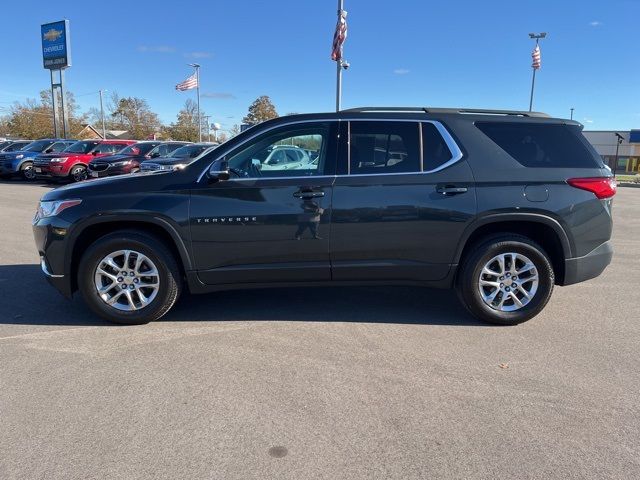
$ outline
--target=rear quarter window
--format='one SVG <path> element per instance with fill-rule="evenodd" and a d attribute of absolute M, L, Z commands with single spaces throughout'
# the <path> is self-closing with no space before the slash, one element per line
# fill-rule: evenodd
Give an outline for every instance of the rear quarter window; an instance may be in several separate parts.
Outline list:
<path fill-rule="evenodd" d="M 537 168 L 602 168 L 601 158 L 589 147 L 578 126 L 554 124 L 516 122 L 476 122 L 475 126 L 519 163 L 526 167 Z"/>

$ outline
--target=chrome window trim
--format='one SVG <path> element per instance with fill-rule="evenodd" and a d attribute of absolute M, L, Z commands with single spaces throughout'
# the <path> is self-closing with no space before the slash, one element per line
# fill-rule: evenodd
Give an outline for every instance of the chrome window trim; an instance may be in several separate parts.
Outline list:
<path fill-rule="evenodd" d="M 263 134 L 278 128 L 283 127 L 312 123 L 340 122 L 344 121 L 348 122 L 347 155 L 347 169 L 348 173 L 345 175 L 335 175 L 280 177 L 265 177 L 246 179 L 230 179 L 226 181 L 238 181 L 274 179 L 273 180 L 307 178 L 318 178 L 337 177 L 356 176 L 361 177 L 365 176 L 408 175 L 428 174 L 437 172 L 445 169 L 461 160 L 464 155 L 462 151 L 457 144 L 447 129 L 442 123 L 436 120 L 424 119 L 398 119 L 347 117 L 349 118 L 332 118 L 301 120 L 293 121 L 273 126 L 255 133 L 236 146 L 234 150 L 241 147 L 255 138 Z M 433 124 L 445 141 L 452 155 L 451 159 L 434 169 L 426 171 L 389 173 L 359 174 L 350 174 L 350 121 L 373 121 L 396 122 L 416 122 L 420 124 L 420 141 L 422 147 L 422 131 L 421 124 L 426 123 Z M 196 182 L 200 183 L 213 164 L 223 157 L 217 157 L 210 163 L 206 167 L 199 176 Z"/>

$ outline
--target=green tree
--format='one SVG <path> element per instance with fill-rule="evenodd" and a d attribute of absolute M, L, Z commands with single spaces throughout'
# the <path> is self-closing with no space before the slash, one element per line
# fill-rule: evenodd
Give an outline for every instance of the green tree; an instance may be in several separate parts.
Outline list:
<path fill-rule="evenodd" d="M 259 97 L 249 106 L 248 113 L 243 119 L 243 123 L 254 125 L 270 119 L 278 117 L 275 107 L 268 96 L 264 95 Z"/>
<path fill-rule="evenodd" d="M 42 90 L 40 94 L 40 100 L 28 99 L 23 102 L 16 102 L 10 107 L 10 111 L 6 118 L 6 132 L 17 137 L 36 139 L 46 137 L 52 137 L 54 133 L 51 90 Z M 66 92 L 65 98 L 68 127 L 68 136 L 72 137 L 81 130 L 84 116 L 78 114 L 78 107 L 72 92 Z M 57 97 L 56 119 L 62 135 L 62 110 L 60 94 L 58 91 Z"/>
<path fill-rule="evenodd" d="M 175 140 L 186 141 L 190 141 L 194 142 L 198 141 L 198 121 L 197 106 L 196 102 L 191 99 L 187 99 L 182 109 L 178 112 L 176 122 L 171 123 L 171 125 L 165 129 L 165 135 Z M 206 138 L 206 130 L 207 126 L 201 120 L 200 124 L 203 129 L 203 138 Z M 205 116 L 203 110 L 199 113 L 201 119 Z"/>
<path fill-rule="evenodd" d="M 146 100 L 136 97 L 127 97 L 121 98 L 114 94 L 110 106 L 109 104 L 111 118 L 110 127 L 117 129 L 126 130 L 129 132 L 129 137 L 133 139 L 146 139 L 161 131 L 162 124 L 157 114 L 152 112 Z"/>

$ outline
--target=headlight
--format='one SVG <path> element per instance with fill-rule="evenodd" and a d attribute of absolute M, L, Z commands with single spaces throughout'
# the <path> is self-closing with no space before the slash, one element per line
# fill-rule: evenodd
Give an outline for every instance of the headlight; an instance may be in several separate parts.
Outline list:
<path fill-rule="evenodd" d="M 74 199 L 72 200 L 48 201 L 40 201 L 36 215 L 36 219 L 51 217 L 57 215 L 66 209 L 77 205 L 81 203 L 81 199 Z"/>
<path fill-rule="evenodd" d="M 132 161 L 130 160 L 124 160 L 126 161 L 121 161 L 115 162 L 110 165 L 114 166 L 124 166 L 130 164 L 131 164 Z"/>
<path fill-rule="evenodd" d="M 69 158 L 67 157 L 61 157 L 57 158 L 53 158 L 49 161 L 53 163 L 64 162 Z"/>
<path fill-rule="evenodd" d="M 19 159 L 20 159 L 24 158 L 24 154 L 19 154 L 14 158 Z"/>

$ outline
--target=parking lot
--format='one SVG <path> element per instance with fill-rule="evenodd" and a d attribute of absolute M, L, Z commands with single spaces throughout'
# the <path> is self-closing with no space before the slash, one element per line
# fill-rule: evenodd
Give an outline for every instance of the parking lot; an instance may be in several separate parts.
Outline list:
<path fill-rule="evenodd" d="M 240 291 L 203 296 L 184 295 L 175 309 L 159 322 L 139 327 L 117 327 L 93 317 L 78 298 L 68 302 L 47 284 L 40 272 L 30 224 L 38 199 L 50 187 L 13 181 L 0 183 L 0 479 L 168 478 L 229 479 L 394 478 L 403 479 L 468 478 L 640 478 L 640 315 L 638 292 L 640 285 L 640 188 L 620 188 L 615 201 L 614 262 L 600 278 L 573 287 L 557 288 L 548 307 L 536 319 L 517 327 L 496 327 L 478 323 L 461 308 L 453 292 L 394 287 Z"/>

